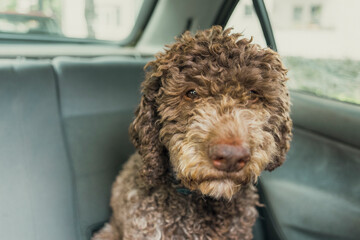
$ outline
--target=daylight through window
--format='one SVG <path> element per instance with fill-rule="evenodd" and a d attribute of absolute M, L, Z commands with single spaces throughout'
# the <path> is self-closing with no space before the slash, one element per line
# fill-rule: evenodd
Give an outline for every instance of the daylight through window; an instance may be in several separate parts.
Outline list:
<path fill-rule="evenodd" d="M 0 0 L 0 33 L 17 34 L 40 34 L 44 36 L 55 36 L 75 38 L 92 39 L 119 41 L 125 38 L 129 35 L 133 28 L 143 2 L 143 0 L 133 0 L 129 1 L 125 0 Z"/>

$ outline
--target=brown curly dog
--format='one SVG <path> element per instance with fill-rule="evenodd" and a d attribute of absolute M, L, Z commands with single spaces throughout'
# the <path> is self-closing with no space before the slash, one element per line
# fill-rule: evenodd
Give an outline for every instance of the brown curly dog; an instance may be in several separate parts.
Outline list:
<path fill-rule="evenodd" d="M 193 37 L 188 31 L 180 37 L 153 61 L 146 64 L 147 76 L 142 85 L 143 95 L 134 120 L 130 127 L 131 138 L 138 151 L 130 159 L 124 167 L 113 186 L 111 203 L 113 215 L 110 221 L 93 239 L 99 240 L 140 239 L 252 239 L 252 228 L 257 216 L 258 196 L 254 184 L 263 170 L 272 170 L 282 164 L 289 147 L 292 123 L 289 117 L 289 95 L 285 84 L 287 71 L 283 66 L 277 53 L 269 49 L 263 49 L 246 38 L 239 39 L 240 34 L 230 34 L 230 29 L 223 31 L 221 27 L 215 26 L 208 30 L 200 31 Z"/>

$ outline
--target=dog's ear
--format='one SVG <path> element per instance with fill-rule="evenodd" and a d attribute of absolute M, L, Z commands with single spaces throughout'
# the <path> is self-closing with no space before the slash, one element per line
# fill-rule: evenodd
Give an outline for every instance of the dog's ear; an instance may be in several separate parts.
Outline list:
<path fill-rule="evenodd" d="M 275 114 L 273 117 L 274 120 L 271 124 L 272 133 L 276 142 L 277 146 L 277 151 L 274 157 L 272 162 L 267 165 L 266 170 L 272 171 L 279 166 L 283 164 L 286 159 L 286 154 L 290 147 L 290 142 L 292 138 L 292 121 L 290 117 L 290 99 L 288 90 L 285 82 L 289 80 L 287 76 L 288 71 L 283 65 L 279 55 L 275 52 L 271 50 L 267 51 L 274 57 L 268 58 L 274 71 L 273 79 L 278 79 L 280 83 L 277 94 L 279 95 L 279 97 L 274 105 Z"/>
<path fill-rule="evenodd" d="M 151 73 L 148 73 L 146 78 L 142 85 L 142 97 L 139 105 L 135 113 L 135 118 L 131 124 L 129 130 L 131 140 L 137 149 L 142 158 L 142 168 L 140 173 L 146 182 L 150 187 L 156 185 L 161 181 L 166 169 L 165 164 L 165 149 L 159 140 L 160 124 L 158 120 L 157 107 L 155 99 L 160 86 L 160 79 L 151 76 Z"/>
<path fill-rule="evenodd" d="M 290 147 L 290 143 L 292 136 L 291 130 L 292 128 L 292 122 L 289 116 L 290 115 L 287 115 L 285 121 L 280 125 L 279 130 L 279 134 L 278 149 L 277 153 L 274 157 L 273 161 L 268 164 L 266 168 L 266 170 L 271 171 L 283 164 L 283 163 L 286 159 L 286 154 L 288 151 Z"/>

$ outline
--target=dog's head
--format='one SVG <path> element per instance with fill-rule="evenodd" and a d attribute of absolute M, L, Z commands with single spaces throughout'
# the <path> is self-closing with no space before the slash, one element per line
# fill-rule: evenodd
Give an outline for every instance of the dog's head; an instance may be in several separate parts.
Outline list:
<path fill-rule="evenodd" d="M 221 27 L 215 26 L 208 30 L 200 31 L 193 37 L 188 31 L 170 45 L 165 52 L 157 55 L 155 60 L 146 64 L 147 76 L 142 85 L 143 95 L 134 120 L 130 127 L 131 138 L 143 159 L 142 175 L 151 186 L 162 180 L 170 168 L 174 171 L 178 179 L 188 188 L 216 198 L 224 197 L 230 199 L 244 184 L 253 183 L 263 170 L 272 170 L 282 164 L 289 147 L 292 123 L 289 116 L 290 105 L 288 91 L 285 85 L 287 71 L 283 66 L 277 53 L 269 49 L 263 49 L 237 34 L 230 34 L 230 29 L 223 31 Z"/>

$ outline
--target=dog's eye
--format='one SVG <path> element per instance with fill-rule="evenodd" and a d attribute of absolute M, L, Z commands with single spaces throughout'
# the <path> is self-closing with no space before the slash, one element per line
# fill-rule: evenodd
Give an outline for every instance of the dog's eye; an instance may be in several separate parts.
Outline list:
<path fill-rule="evenodd" d="M 253 103 L 257 102 L 260 98 L 260 95 L 258 91 L 254 90 L 250 90 L 249 93 L 250 98 L 249 99 L 250 102 Z"/>
<path fill-rule="evenodd" d="M 188 91 L 187 91 L 185 95 L 186 98 L 190 100 L 191 99 L 195 99 L 199 97 L 198 92 L 197 94 L 196 90 L 192 89 Z"/>

